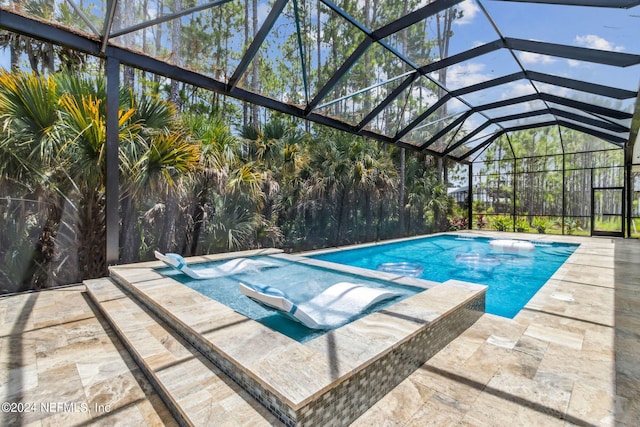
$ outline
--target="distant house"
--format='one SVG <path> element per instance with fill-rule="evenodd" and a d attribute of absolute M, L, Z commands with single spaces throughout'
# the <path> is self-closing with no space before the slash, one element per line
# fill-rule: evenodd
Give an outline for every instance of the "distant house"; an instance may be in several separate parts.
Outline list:
<path fill-rule="evenodd" d="M 469 190 L 469 186 L 463 186 L 461 187 L 453 188 L 449 188 L 448 191 L 448 195 L 454 198 L 454 199 L 457 203 L 461 205 L 466 203 L 468 199 Z"/>

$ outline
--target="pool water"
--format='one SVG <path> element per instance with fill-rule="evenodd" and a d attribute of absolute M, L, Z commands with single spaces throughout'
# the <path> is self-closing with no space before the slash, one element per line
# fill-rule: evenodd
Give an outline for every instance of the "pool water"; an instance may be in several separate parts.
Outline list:
<path fill-rule="evenodd" d="M 249 285 L 270 286 L 283 290 L 292 302 L 299 304 L 311 299 L 329 287 L 340 282 L 350 282 L 378 288 L 390 289 L 400 296 L 379 303 L 371 307 L 360 315 L 349 320 L 351 321 L 388 306 L 417 293 L 425 289 L 394 284 L 386 281 L 368 278 L 310 265 L 278 257 L 266 256 L 256 256 L 250 258 L 272 264 L 272 266 L 261 270 L 256 270 L 210 279 L 199 280 L 193 279 L 169 267 L 157 269 L 160 273 L 177 281 L 231 308 L 239 313 L 251 318 L 302 343 L 306 342 L 325 333 L 325 330 L 312 330 L 276 311 L 264 307 L 241 293 L 238 286 L 239 281 Z M 191 269 L 196 270 L 222 264 L 224 260 L 194 264 L 190 264 Z"/>
<path fill-rule="evenodd" d="M 420 265 L 423 269 L 420 278 L 437 282 L 443 282 L 453 279 L 487 285 L 486 302 L 486 312 L 509 318 L 513 318 L 577 248 L 579 244 L 572 244 L 549 242 L 534 242 L 535 248 L 532 252 L 504 253 L 492 249 L 489 244 L 491 238 L 448 235 L 441 235 L 351 249 L 334 251 L 309 256 L 316 259 L 376 270 L 382 263 L 407 262 Z"/>

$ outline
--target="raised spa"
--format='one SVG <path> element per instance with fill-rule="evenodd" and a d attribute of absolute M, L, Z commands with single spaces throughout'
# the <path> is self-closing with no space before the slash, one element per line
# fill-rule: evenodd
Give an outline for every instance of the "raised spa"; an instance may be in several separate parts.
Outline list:
<path fill-rule="evenodd" d="M 188 281 L 184 275 L 167 269 L 157 262 L 110 267 L 111 279 L 183 337 L 218 368 L 255 398 L 287 426 L 348 425 L 478 319 L 484 312 L 485 293 L 486 287 L 454 280 L 441 284 L 395 274 L 338 265 L 323 261 L 287 255 L 271 248 L 241 253 L 195 257 L 184 260 L 195 270 L 201 262 L 223 262 L 241 258 L 276 260 L 278 266 L 264 270 L 269 274 L 242 278 L 279 287 L 288 282 L 293 286 L 290 293 L 301 292 L 300 298 L 304 298 L 337 281 L 365 282 L 372 286 L 385 286 L 410 293 L 423 288 L 420 292 L 392 301 L 381 309 L 303 342 L 298 341 L 182 284 Z M 226 279 L 218 278 L 208 286 L 219 287 Z M 238 277 L 228 279 L 234 289 L 238 288 Z M 272 311 L 271 317 L 278 315 L 278 323 L 283 323 L 282 315 Z M 103 297 L 108 301 L 112 294 L 109 290 Z M 294 322 L 289 322 L 290 326 L 300 327 Z M 235 295 L 241 300 L 248 297 Z"/>
<path fill-rule="evenodd" d="M 398 302 L 423 290 L 428 286 L 427 282 L 422 283 L 422 287 L 403 285 L 387 281 L 334 270 L 319 266 L 300 262 L 291 256 L 283 255 L 244 257 L 251 268 L 231 270 L 229 274 L 225 274 L 225 266 L 229 261 L 214 261 L 192 264 L 191 272 L 220 272 L 220 274 L 211 274 L 210 278 L 193 278 L 174 268 L 168 267 L 158 268 L 158 272 L 179 282 L 231 308 L 237 312 L 261 323 L 300 342 L 305 342 L 321 335 L 332 329 Z M 371 289 L 387 291 L 393 295 L 369 306 L 363 312 L 355 312 L 345 321 L 325 328 L 315 329 L 307 327 L 283 313 L 259 303 L 243 294 L 239 283 L 258 289 L 270 288 L 282 292 L 295 304 L 299 305 L 312 300 L 337 284 L 345 283 L 357 285 Z M 321 307 L 316 308 L 321 311 Z"/>

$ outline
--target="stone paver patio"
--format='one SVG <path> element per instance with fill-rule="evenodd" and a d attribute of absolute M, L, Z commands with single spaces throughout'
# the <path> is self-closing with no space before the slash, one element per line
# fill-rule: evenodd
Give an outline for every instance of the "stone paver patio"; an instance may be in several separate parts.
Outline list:
<path fill-rule="evenodd" d="M 449 425 L 482 426 L 523 425 L 640 426 L 640 263 L 640 241 L 619 239 L 499 234 L 501 237 L 542 238 L 583 244 L 513 320 L 487 314 L 432 358 L 357 420 L 355 426 L 386 425 L 402 426 Z M 143 425 L 177 425 L 168 409 L 118 339 L 109 325 L 88 299 L 83 285 L 73 286 L 0 298 L 0 426 Z M 228 425 L 241 425 L 241 419 L 264 420 L 264 426 L 274 423 L 246 396 L 245 411 L 256 411 L 255 416 L 229 418 Z M 167 348 L 175 344 L 167 338 Z M 222 402 L 211 402 L 223 409 Z"/>

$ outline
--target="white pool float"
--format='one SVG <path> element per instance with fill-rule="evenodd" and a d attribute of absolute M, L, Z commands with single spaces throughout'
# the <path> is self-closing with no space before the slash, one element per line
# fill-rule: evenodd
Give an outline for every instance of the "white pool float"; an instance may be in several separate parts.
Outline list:
<path fill-rule="evenodd" d="M 423 268 L 420 264 L 407 262 L 392 262 L 388 263 L 382 263 L 377 266 L 377 270 L 385 272 L 399 274 L 405 276 L 412 277 L 416 277 L 420 276 L 423 272 Z"/>
<path fill-rule="evenodd" d="M 269 286 L 251 285 L 239 283 L 241 293 L 266 307 L 274 309 L 312 329 L 331 329 L 343 324 L 352 318 L 360 314 L 369 307 L 381 301 L 397 297 L 399 293 L 391 291 L 348 282 L 340 282 L 331 286 L 307 302 L 296 304 L 289 299 L 285 292 L 280 289 Z"/>
<path fill-rule="evenodd" d="M 235 258 L 216 266 L 205 268 L 192 268 L 188 266 L 186 261 L 180 254 L 170 253 L 163 254 L 154 250 L 155 257 L 163 262 L 167 265 L 176 269 L 190 277 L 199 280 L 217 278 L 241 273 L 252 270 L 259 270 L 264 268 L 275 267 L 276 265 L 263 261 L 246 258 Z"/>
<path fill-rule="evenodd" d="M 466 253 L 464 254 L 459 254 L 455 257 L 457 262 L 469 265 L 482 265 L 493 266 L 497 265 L 501 263 L 500 259 L 494 256 L 483 255 L 478 253 Z"/>
<path fill-rule="evenodd" d="M 494 250 L 502 252 L 517 253 L 521 253 L 533 251 L 535 249 L 535 245 L 528 241 L 521 240 L 503 239 L 499 239 L 490 241 L 490 247 Z"/>

